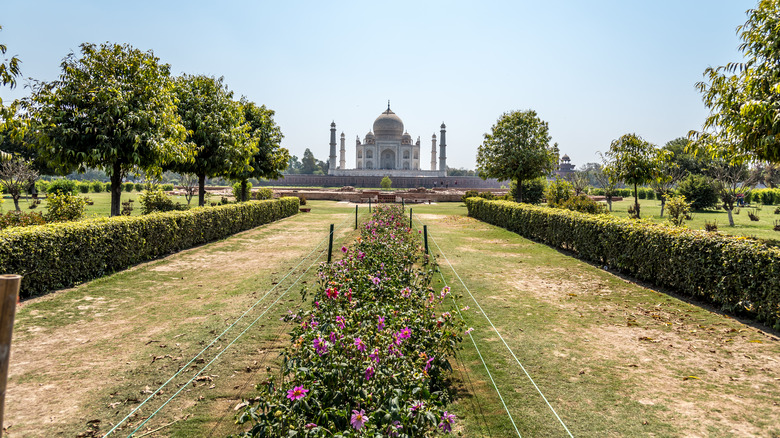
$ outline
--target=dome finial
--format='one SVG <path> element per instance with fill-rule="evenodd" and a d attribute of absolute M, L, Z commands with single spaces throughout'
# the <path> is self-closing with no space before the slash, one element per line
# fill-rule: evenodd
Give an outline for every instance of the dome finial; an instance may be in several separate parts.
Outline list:
<path fill-rule="evenodd" d="M 388 100 L 388 106 L 387 110 L 390 111 L 390 100 Z"/>

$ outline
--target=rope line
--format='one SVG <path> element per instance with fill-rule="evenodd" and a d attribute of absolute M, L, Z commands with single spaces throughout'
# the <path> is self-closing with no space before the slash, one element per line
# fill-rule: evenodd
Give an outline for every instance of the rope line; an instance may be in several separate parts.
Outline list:
<path fill-rule="evenodd" d="M 271 293 L 291 275 L 299 267 L 322 245 L 327 241 L 330 236 L 330 231 L 316 246 L 275 285 L 251 306 L 229 326 L 221 333 L 216 337 L 185 365 L 183 366 L 156 390 L 151 394 L 128 414 L 108 431 L 102 438 L 105 438 L 117 430 L 119 426 L 125 422 L 156 395 L 174 379 L 178 376 L 228 332 L 233 328 L 267 297 Z M 350 217 L 348 217 L 338 226 L 340 230 Z M 266 311 L 275 304 L 276 300 Z M 306 272 L 312 267 L 310 265 Z M 299 277 L 293 285 L 298 282 Z M 152 417 L 150 416 L 144 423 Z M 138 429 L 133 431 L 134 434 Z M 185 384 L 182 388 L 187 386 Z"/>
<path fill-rule="evenodd" d="M 509 346 L 474 296 L 466 285 L 429 231 L 428 235 L 457 278 L 479 309 L 485 318 L 499 337 L 504 345 L 510 353 L 549 408 L 571 438 L 574 438 L 572 434 L 568 428 L 547 399 L 526 369 Z M 418 222 L 422 223 L 418 217 Z"/>

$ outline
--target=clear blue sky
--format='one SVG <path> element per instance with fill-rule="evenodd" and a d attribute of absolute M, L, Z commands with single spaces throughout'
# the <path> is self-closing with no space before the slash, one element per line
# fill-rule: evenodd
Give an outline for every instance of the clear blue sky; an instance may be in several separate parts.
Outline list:
<path fill-rule="evenodd" d="M 61 59 L 84 42 L 128 43 L 142 50 L 151 50 L 176 73 L 222 75 L 237 97 L 243 95 L 276 111 L 276 120 L 286 135 L 282 145 L 300 157 L 307 146 L 321 160 L 327 159 L 330 121 L 347 137 L 347 167 L 354 167 L 354 139 L 365 135 L 389 101 L 414 139 L 420 135 L 425 152 L 443 120 L 448 125 L 448 166 L 475 168 L 477 147 L 503 111 L 533 109 L 548 122 L 553 139 L 577 166 L 597 160 L 597 151 L 606 151 L 612 139 L 633 131 L 659 146 L 700 126 L 708 112 L 694 86 L 706 67 L 741 60 L 735 28 L 746 21 L 745 11 L 756 6 L 757 0 L 680 0 L 412 1 L 275 1 L 49 1 L 5 1 L 0 18 L 0 41 L 22 60 L 22 76 L 51 81 L 58 76 Z M 0 88 L 0 96 L 6 101 L 29 93 L 22 85 L 16 89 Z"/>

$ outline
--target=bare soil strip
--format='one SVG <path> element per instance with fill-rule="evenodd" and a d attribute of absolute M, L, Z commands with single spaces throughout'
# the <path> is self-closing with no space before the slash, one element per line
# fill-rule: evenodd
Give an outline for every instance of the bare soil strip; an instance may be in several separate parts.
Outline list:
<path fill-rule="evenodd" d="M 780 338 L 768 328 L 715 313 L 705 305 L 688 303 L 668 294 L 649 289 L 516 235 L 463 216 L 438 217 L 420 215 L 462 278 L 569 427 L 575 436 L 672 436 L 687 437 L 732 436 L 780 437 Z M 463 294 L 458 305 L 471 307 L 465 312 L 486 358 L 523 436 L 565 436 L 565 431 L 555 419 L 441 258 L 442 270 L 456 293 Z M 514 436 L 513 429 L 472 346 L 466 340 L 462 360 L 454 366 L 461 372 L 458 382 L 462 397 L 457 408 L 465 417 L 464 435 Z"/>
<path fill-rule="evenodd" d="M 17 313 L 6 402 L 6 436 L 101 436 L 185 364 L 273 286 L 327 235 L 327 223 L 340 223 L 352 210 L 323 203 L 308 213 L 263 226 L 220 241 L 137 266 L 105 278 L 25 302 Z M 288 307 L 300 304 L 299 284 L 230 350 L 141 430 L 146 431 L 165 426 L 156 436 L 224 436 L 235 431 L 233 408 L 266 373 L 266 367 L 277 367 L 280 348 L 287 344 L 285 324 L 278 320 Z M 134 427 L 162 403 L 242 330 L 248 323 L 240 323 L 237 330 L 228 334 L 185 371 L 186 378 L 177 379 L 128 422 Z M 250 316 L 253 320 L 292 283 L 288 278 Z M 336 234 L 336 241 L 346 238 L 353 228 L 348 225 Z M 292 280 L 312 263 L 308 262 L 293 271 Z M 302 281 L 311 285 L 316 265 Z M 125 435 L 133 428 L 122 428 Z"/>

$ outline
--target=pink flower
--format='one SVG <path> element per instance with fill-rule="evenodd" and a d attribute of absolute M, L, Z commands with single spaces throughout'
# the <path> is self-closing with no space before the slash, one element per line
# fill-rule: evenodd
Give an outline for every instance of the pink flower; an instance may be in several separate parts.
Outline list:
<path fill-rule="evenodd" d="M 379 361 L 379 349 L 377 348 L 375 348 L 371 354 L 368 356 L 376 362 L 378 363 Z"/>
<path fill-rule="evenodd" d="M 328 288 L 326 291 L 327 297 L 330 298 L 334 299 L 338 297 L 339 293 L 337 289 L 333 288 Z"/>
<path fill-rule="evenodd" d="M 450 288 L 449 286 L 445 286 L 442 290 L 440 296 L 442 299 L 446 297 L 450 292 Z"/>
<path fill-rule="evenodd" d="M 345 319 L 341 316 L 337 316 L 336 319 L 336 321 L 340 329 L 344 329 L 345 327 Z"/>
<path fill-rule="evenodd" d="M 402 289 L 401 292 L 402 297 L 407 298 L 410 296 L 411 292 L 410 288 L 406 287 Z"/>
<path fill-rule="evenodd" d="M 377 328 L 379 332 L 383 330 L 385 326 L 384 321 L 385 323 L 385 318 L 381 316 L 379 316 L 378 319 L 379 320 Z"/>
<path fill-rule="evenodd" d="M 328 348 L 327 349 L 327 344 L 322 338 L 318 337 L 314 339 L 313 344 L 314 348 L 318 355 L 322 356 L 323 355 L 327 352 Z"/>
<path fill-rule="evenodd" d="M 347 252 L 347 248 L 346 246 L 342 246 L 341 250 L 344 254 L 345 253 Z"/>
<path fill-rule="evenodd" d="M 359 251 L 357 256 L 359 260 L 361 260 L 365 257 L 365 253 L 364 253 L 361 251 Z"/>
<path fill-rule="evenodd" d="M 307 423 L 305 426 L 306 429 L 310 429 L 309 430 L 314 428 L 318 426 L 314 423 Z"/>
<path fill-rule="evenodd" d="M 432 363 L 436 357 L 432 356 L 426 362 L 424 369 L 426 372 L 430 370 Z"/>
<path fill-rule="evenodd" d="M 469 334 L 474 330 L 473 327 L 471 327 L 464 332 L 467 334 Z"/>
<path fill-rule="evenodd" d="M 362 408 L 359 412 L 356 410 L 352 410 L 353 414 L 351 417 L 350 423 L 355 430 L 360 430 L 368 420 L 366 416 L 365 412 Z"/>
<path fill-rule="evenodd" d="M 329 337 L 331 343 L 335 344 L 336 340 L 336 336 L 335 332 L 331 331 Z"/>
<path fill-rule="evenodd" d="M 366 345 L 362 340 L 362 339 L 358 337 L 358 338 L 355 339 L 354 344 L 357 348 L 358 350 L 362 352 L 366 350 Z"/>
<path fill-rule="evenodd" d="M 296 400 L 304 398 L 309 391 L 308 389 L 304 389 L 303 386 L 297 386 L 292 389 L 288 390 L 287 394 L 287 398 L 291 400 Z"/>
<path fill-rule="evenodd" d="M 373 376 L 375 372 L 373 367 L 370 366 L 366 369 L 365 374 L 365 378 L 366 380 L 370 380 Z"/>
<path fill-rule="evenodd" d="M 403 339 L 409 339 L 411 336 L 411 330 L 408 326 L 404 328 L 403 328 L 400 333 L 400 337 Z"/>
<path fill-rule="evenodd" d="M 379 285 L 379 284 L 381 280 L 377 277 L 373 277 L 371 281 L 372 281 L 374 285 Z"/>
<path fill-rule="evenodd" d="M 455 415 L 454 414 L 450 414 L 446 411 L 445 411 L 441 418 L 441 421 L 438 426 L 440 428 L 445 432 L 451 432 L 452 428 L 451 429 L 452 423 L 455 419 Z"/>
<path fill-rule="evenodd" d="M 413 413 L 417 413 L 416 412 L 421 410 L 425 408 L 424 402 L 420 402 L 422 401 L 418 402 L 417 402 L 410 407 L 410 411 Z"/>

